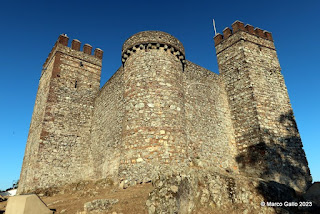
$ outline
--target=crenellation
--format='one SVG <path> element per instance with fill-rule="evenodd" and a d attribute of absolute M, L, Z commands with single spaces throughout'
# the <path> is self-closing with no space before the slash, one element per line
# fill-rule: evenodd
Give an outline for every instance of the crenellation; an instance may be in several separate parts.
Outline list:
<path fill-rule="evenodd" d="M 266 38 L 266 37 L 263 30 L 259 28 L 255 28 L 254 31 L 255 31 L 255 35 L 259 36 L 259 37 L 267 39 Z"/>
<path fill-rule="evenodd" d="M 244 25 L 245 24 L 241 22 L 237 20 L 238 21 L 235 21 L 232 25 L 232 29 L 233 33 L 235 33 L 239 31 L 246 31 L 246 29 Z"/>
<path fill-rule="evenodd" d="M 268 40 L 273 41 L 272 34 L 270 32 L 263 30 L 265 31 L 263 31 L 265 35 Z"/>
<path fill-rule="evenodd" d="M 79 40 L 75 39 L 73 39 L 71 45 L 71 47 L 73 50 L 80 51 L 81 46 L 81 42 Z"/>
<path fill-rule="evenodd" d="M 83 52 L 90 55 L 92 54 L 92 46 L 88 44 L 84 44 L 83 48 Z"/>
<path fill-rule="evenodd" d="M 252 25 L 246 24 L 245 27 L 246 31 L 251 34 L 254 35 L 255 35 L 254 27 Z"/>
<path fill-rule="evenodd" d="M 68 38 L 66 34 L 61 34 L 58 39 L 57 42 L 58 43 L 59 43 L 65 46 L 68 46 L 69 36 Z"/>
<path fill-rule="evenodd" d="M 224 36 L 219 33 L 217 33 L 214 37 L 214 41 L 215 45 L 218 45 L 221 41 L 222 43 L 223 38 L 223 37 Z"/>
<path fill-rule="evenodd" d="M 46 71 L 47 69 L 48 63 L 54 58 L 52 57 L 56 55 L 57 52 L 59 56 L 62 52 L 62 55 L 66 54 L 76 58 L 81 59 L 90 63 L 100 66 L 102 65 L 101 62 L 103 54 L 102 50 L 98 48 L 95 51 L 94 55 L 95 56 L 91 55 L 92 50 L 92 46 L 85 44 L 83 48 L 83 53 L 80 49 L 81 44 L 79 40 L 73 40 L 71 46 L 71 48 L 68 47 L 68 42 L 69 38 L 64 34 L 61 34 L 52 49 L 43 65 L 43 71 L 42 73 Z"/>
<path fill-rule="evenodd" d="M 221 52 L 230 48 L 238 43 L 247 42 L 249 42 L 257 46 L 264 47 L 275 50 L 275 47 L 273 42 L 269 40 L 265 39 L 262 39 L 262 38 L 255 35 L 250 34 L 246 32 L 240 31 L 238 31 L 238 32 L 229 37 L 229 38 L 226 42 L 226 40 L 219 41 L 221 42 L 217 45 L 216 46 L 216 52 L 218 56 Z M 240 51 L 245 48 L 247 47 L 245 46 L 243 47 L 239 47 L 240 49 Z M 233 54 L 238 52 L 233 52 L 229 54 Z"/>
<path fill-rule="evenodd" d="M 103 52 L 100 48 L 96 48 L 94 51 L 94 56 L 97 58 L 102 60 L 103 56 Z"/>
<path fill-rule="evenodd" d="M 68 38 L 65 34 L 60 35 L 43 66 L 20 177 L 19 193 L 31 192 L 39 188 L 48 188 L 80 181 L 110 178 L 123 188 L 145 182 L 153 181 L 160 173 L 183 172 L 190 169 L 211 170 L 233 177 L 243 177 L 275 182 L 291 187 L 298 191 L 304 191 L 310 184 L 311 178 L 298 129 L 296 124 L 271 33 L 236 20 L 232 25 L 232 29 L 228 27 L 214 37 L 214 41 L 220 74 L 214 73 L 187 60 L 184 47 L 180 41 L 171 35 L 160 31 L 146 31 L 135 34 L 126 40 L 122 47 L 120 67 L 100 90 L 100 84 L 103 50 L 96 48 L 92 56 L 92 45 L 84 44 L 82 52 L 80 40 L 74 40 L 68 48 Z"/>
<path fill-rule="evenodd" d="M 229 38 L 232 34 L 232 30 L 228 27 L 226 27 L 223 31 L 223 38 L 225 39 Z"/>
<path fill-rule="evenodd" d="M 248 24 L 244 26 L 244 23 L 243 23 L 239 21 L 235 21 L 232 25 L 232 30 L 228 27 L 226 27 L 223 31 L 223 35 L 219 34 L 219 33 L 214 37 L 215 45 L 216 46 L 225 40 L 234 35 L 238 35 L 239 33 L 243 35 L 253 35 L 259 38 L 263 38 L 263 39 L 271 41 L 271 44 L 273 40 L 272 35 L 270 32 L 262 30 L 259 28 L 255 28 L 252 26 Z M 242 33 L 245 32 L 245 34 Z"/>

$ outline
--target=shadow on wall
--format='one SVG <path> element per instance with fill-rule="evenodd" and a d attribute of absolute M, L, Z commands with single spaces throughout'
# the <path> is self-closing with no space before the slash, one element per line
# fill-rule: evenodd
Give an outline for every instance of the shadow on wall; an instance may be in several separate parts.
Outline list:
<path fill-rule="evenodd" d="M 252 176 L 262 178 L 268 181 L 273 181 L 290 186 L 292 188 L 299 191 L 305 191 L 310 186 L 312 181 L 311 178 L 310 173 L 302 146 L 301 138 L 300 138 L 292 110 L 280 116 L 278 120 L 281 127 L 282 128 L 276 131 L 286 130 L 286 134 L 280 134 L 276 135 L 274 131 L 266 129 L 259 130 L 260 136 L 260 142 L 254 145 L 249 146 L 246 151 L 238 155 L 236 159 L 242 173 Z"/>

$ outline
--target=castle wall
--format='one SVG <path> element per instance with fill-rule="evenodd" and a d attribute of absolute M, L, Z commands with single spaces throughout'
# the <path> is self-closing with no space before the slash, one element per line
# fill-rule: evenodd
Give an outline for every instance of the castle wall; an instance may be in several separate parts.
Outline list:
<path fill-rule="evenodd" d="M 121 66 L 117 71 L 105 84 L 101 89 L 94 103 L 94 110 L 92 122 L 92 131 L 90 136 L 91 154 L 94 173 L 94 178 L 96 179 L 108 177 L 115 177 L 118 175 L 118 171 L 120 160 L 120 156 L 122 140 L 122 129 L 124 109 L 123 94 L 124 89 L 123 80 L 123 67 Z"/>
<path fill-rule="evenodd" d="M 135 179 L 132 180 L 143 181 L 151 178 L 150 172 L 157 172 L 161 170 L 161 158 L 164 154 L 163 144 L 179 153 L 180 150 L 185 149 L 186 156 L 196 164 L 206 167 L 218 167 L 219 169 L 237 172 L 235 144 L 231 119 L 226 92 L 224 86 L 218 75 L 187 60 L 184 72 L 180 71 L 183 90 L 183 95 L 177 100 L 168 100 L 168 107 L 162 96 L 158 97 L 158 93 L 152 91 L 153 85 L 167 100 L 172 91 L 165 93 L 164 89 L 174 83 L 157 73 L 153 77 L 152 73 L 141 69 L 134 69 L 134 74 L 141 77 L 132 83 L 131 87 L 137 87 L 141 90 L 135 94 L 140 94 L 139 99 L 146 99 L 142 101 L 133 100 L 131 96 L 125 100 L 123 96 L 128 96 L 129 92 L 124 93 L 126 78 L 133 78 L 132 73 L 126 73 L 122 66 L 104 86 L 95 100 L 91 138 L 91 153 L 95 179 L 99 178 L 110 177 L 116 178 L 119 172 L 120 180 L 123 172 Z M 166 106 L 171 112 L 185 110 L 185 117 L 180 120 L 184 121 L 182 127 L 185 131 L 186 145 L 183 149 L 183 144 L 172 144 L 174 135 L 160 125 L 169 123 L 176 124 L 175 114 L 167 120 L 168 115 L 158 116 L 165 114 Z M 145 126 L 134 129 L 131 133 L 130 139 L 135 139 L 133 148 L 139 148 L 137 153 L 122 141 L 129 139 L 124 134 L 127 132 L 123 129 L 130 127 L 128 123 L 139 125 L 136 120 L 149 122 Z M 124 159 L 127 152 L 141 155 L 132 159 L 124 166 L 119 165 L 120 161 Z M 157 55 L 159 50 L 148 50 L 148 54 Z M 146 65 L 138 61 L 134 61 L 138 65 L 151 66 L 153 62 Z M 138 162 L 146 157 L 150 160 Z M 167 158 L 172 156 L 169 149 Z M 144 128 L 150 132 L 143 133 Z M 133 117 L 128 119 L 128 113 Z M 141 54 L 146 54 L 144 49 Z M 160 60 L 156 56 L 155 61 Z M 178 163 L 186 158 L 182 158 Z M 141 102 L 144 106 L 140 107 Z M 160 83 L 158 81 L 164 79 Z"/>
<path fill-rule="evenodd" d="M 208 70 L 189 61 L 187 61 L 184 73 L 185 100 L 186 124 L 187 143 L 189 150 L 188 154 L 190 159 L 196 162 L 196 164 L 212 168 L 212 167 L 216 167 L 220 169 L 237 172 L 237 164 L 235 161 L 236 153 L 236 149 L 233 129 L 227 96 L 224 84 L 221 80 L 218 75 Z"/>

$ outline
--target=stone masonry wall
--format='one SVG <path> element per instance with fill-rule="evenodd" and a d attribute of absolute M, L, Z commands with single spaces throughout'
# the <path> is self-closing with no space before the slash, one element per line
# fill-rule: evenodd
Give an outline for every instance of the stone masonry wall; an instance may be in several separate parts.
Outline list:
<path fill-rule="evenodd" d="M 151 32 L 147 40 L 151 43 L 142 45 L 129 39 L 130 43 L 134 43 L 133 47 L 138 46 L 134 51 L 131 46 L 131 53 L 125 56 L 124 67 L 119 69 L 100 91 L 95 101 L 95 106 L 91 139 L 94 174 L 97 179 L 109 176 L 115 178 L 118 174 L 124 185 L 128 185 L 151 180 L 152 174 L 173 166 L 167 163 L 175 162 L 178 168 L 190 164 L 200 165 L 204 167 L 216 167 L 224 170 L 237 172 L 235 141 L 233 135 L 233 130 L 224 83 L 220 79 L 218 75 L 188 61 L 184 66 L 169 47 L 165 48 L 164 44 L 152 42 L 155 37 L 165 37 L 159 32 Z M 142 43 L 146 40 L 144 36 L 148 32 L 138 33 Z M 130 45 L 125 43 L 124 48 L 130 49 Z M 128 54 L 124 50 L 123 55 Z M 177 42 L 173 44 L 182 44 Z"/>
<path fill-rule="evenodd" d="M 253 91 L 257 105 L 256 109 L 262 132 L 260 139 L 270 148 L 272 155 L 267 160 L 267 171 L 264 172 L 264 178 L 271 179 L 288 185 L 296 189 L 305 190 L 311 181 L 310 173 L 307 164 L 305 154 L 302 148 L 302 144 L 301 140 L 294 117 L 287 91 L 277 58 L 275 50 L 263 47 L 259 48 L 256 44 L 248 43 L 244 51 L 244 55 L 251 55 L 249 63 L 252 65 L 252 80 L 255 81 L 255 87 L 253 87 Z M 261 52 L 265 59 L 260 56 Z"/>
<path fill-rule="evenodd" d="M 123 67 L 121 66 L 118 70 L 101 89 L 95 100 L 94 107 L 94 112 L 92 122 L 92 131 L 90 140 L 92 161 L 94 172 L 94 179 L 109 177 L 117 178 L 118 174 L 118 170 L 120 161 L 120 156 L 122 140 L 122 129 L 124 109 L 123 94 L 124 90 L 123 79 Z"/>
<path fill-rule="evenodd" d="M 47 72 L 44 73 L 40 79 L 39 82 L 38 90 L 36 99 L 29 131 L 28 138 L 23 161 L 23 164 L 20 177 L 19 186 L 19 193 L 27 191 L 31 187 L 34 180 L 34 176 L 36 168 L 36 163 L 37 159 L 33 157 L 38 157 L 39 143 L 42 141 L 39 141 L 40 135 L 42 128 L 42 124 L 44 116 L 46 106 L 46 102 L 48 97 L 50 80 L 51 78 L 55 57 L 53 57 L 52 61 L 48 64 L 47 68 Z"/>
<path fill-rule="evenodd" d="M 191 149 L 188 153 L 190 159 L 191 159 L 204 167 L 216 167 L 225 170 L 238 172 L 237 165 L 235 161 L 236 153 L 236 149 L 230 112 L 224 84 L 221 80 L 218 75 L 195 64 L 187 60 L 184 76 L 185 98 L 186 124 L 187 143 L 189 148 Z"/>
<path fill-rule="evenodd" d="M 225 82 L 231 110 L 236 142 L 239 153 L 237 160 L 243 173 L 252 176 L 257 176 L 268 180 L 272 180 L 289 185 L 297 190 L 302 191 L 306 189 L 310 183 L 311 179 L 301 141 L 292 112 L 292 110 L 283 78 L 280 72 L 280 68 L 271 34 L 258 29 L 254 30 L 252 26 L 248 25 L 245 28 L 241 22 L 236 22 L 232 25 L 233 32 L 228 27 L 224 31 L 224 35 L 223 40 L 221 34 L 215 37 L 217 57 L 221 75 Z"/>

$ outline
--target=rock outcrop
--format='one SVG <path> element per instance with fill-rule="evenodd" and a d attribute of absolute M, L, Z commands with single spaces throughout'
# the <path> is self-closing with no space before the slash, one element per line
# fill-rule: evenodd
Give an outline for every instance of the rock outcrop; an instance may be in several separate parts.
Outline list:
<path fill-rule="evenodd" d="M 154 189 L 150 194 L 146 203 L 149 214 L 158 213 L 179 213 L 183 214 L 192 213 L 281 213 L 315 213 L 319 207 L 313 206 L 308 207 L 298 205 L 304 199 L 299 195 L 289 186 L 272 181 L 267 181 L 262 179 L 242 177 L 238 175 L 236 176 L 230 173 L 218 172 L 212 170 L 198 169 L 191 169 L 183 173 L 173 173 L 161 174 L 153 182 Z"/>

